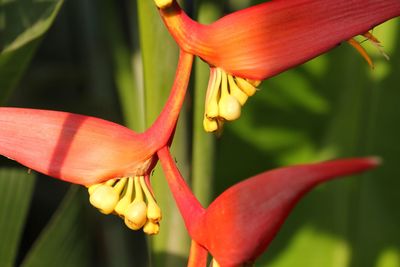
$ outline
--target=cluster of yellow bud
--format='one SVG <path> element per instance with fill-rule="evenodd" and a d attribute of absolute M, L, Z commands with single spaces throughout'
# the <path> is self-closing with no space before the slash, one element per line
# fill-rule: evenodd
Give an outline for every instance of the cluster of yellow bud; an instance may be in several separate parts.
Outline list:
<path fill-rule="evenodd" d="M 211 73 L 206 97 L 204 118 L 203 123 L 204 129 L 208 132 L 213 132 L 221 129 L 223 125 L 224 121 L 232 121 L 238 119 L 241 114 L 241 108 L 250 96 L 254 95 L 261 81 L 254 81 L 238 77 L 228 74 L 220 68 L 211 68 Z"/>
<path fill-rule="evenodd" d="M 159 223 L 162 217 L 161 211 L 147 185 L 144 176 L 136 176 L 134 177 L 126 177 L 119 179 L 113 179 L 103 183 L 93 185 L 88 188 L 88 190 L 90 197 L 90 202 L 94 207 L 98 208 L 101 213 L 108 214 L 115 213 L 124 219 L 125 224 L 132 230 L 137 230 L 143 228 L 144 232 L 151 235 L 159 233 Z"/>

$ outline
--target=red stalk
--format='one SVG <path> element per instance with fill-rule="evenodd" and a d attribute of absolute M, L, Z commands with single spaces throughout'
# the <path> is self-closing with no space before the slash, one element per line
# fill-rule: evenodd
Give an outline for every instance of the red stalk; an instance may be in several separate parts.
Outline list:
<path fill-rule="evenodd" d="M 190 77 L 191 70 L 193 61 L 193 55 L 181 50 L 177 68 L 173 85 L 168 99 L 162 111 L 153 124 L 146 132 L 149 136 L 153 137 L 148 139 L 146 142 L 152 143 L 156 143 L 157 149 L 167 144 L 174 129 L 183 103 L 184 101 Z"/>
<path fill-rule="evenodd" d="M 196 242 L 197 241 L 192 240 L 191 242 L 190 255 L 189 253 L 188 267 L 202 267 L 206 266 L 207 262 L 208 251 L 203 247 Z"/>
<path fill-rule="evenodd" d="M 157 152 L 159 158 L 167 180 L 168 184 L 183 218 L 187 229 L 189 233 L 192 237 L 201 233 L 197 229 L 197 222 L 199 222 L 200 218 L 204 215 L 205 211 L 184 180 L 176 166 L 175 162 L 172 158 L 168 147 L 164 147 Z"/>

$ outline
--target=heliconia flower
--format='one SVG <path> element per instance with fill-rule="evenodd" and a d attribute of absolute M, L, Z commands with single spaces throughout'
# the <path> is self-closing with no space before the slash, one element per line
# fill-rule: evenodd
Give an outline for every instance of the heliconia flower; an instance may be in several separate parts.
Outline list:
<path fill-rule="evenodd" d="M 214 131 L 220 128 L 223 121 L 230 121 L 239 117 L 241 106 L 246 102 L 247 98 L 255 93 L 257 87 L 261 81 L 297 65 L 301 64 L 333 48 L 344 41 L 349 41 L 369 61 L 369 57 L 360 45 L 352 38 L 357 35 L 364 35 L 377 46 L 380 42 L 368 32 L 373 27 L 387 20 L 400 15 L 400 0 L 355 0 L 351 1 L 343 0 L 274 0 L 244 9 L 225 16 L 209 25 L 203 25 L 189 18 L 179 6 L 175 0 L 155 0 L 156 4 L 160 9 L 160 13 L 168 29 L 180 47 L 184 51 L 198 56 L 210 65 L 211 71 L 205 106 L 204 125 L 206 131 Z"/>
<path fill-rule="evenodd" d="M 362 172 L 375 167 L 379 164 L 379 159 L 373 158 L 362 158 L 344 159 L 313 164 L 300 165 L 276 169 L 271 171 L 265 172 L 245 180 L 229 188 L 213 201 L 207 209 L 203 208 L 195 198 L 182 178 L 171 157 L 167 148 L 163 148 L 158 154 L 172 192 L 182 215 L 189 233 L 195 243 L 202 247 L 209 251 L 219 265 L 228 267 L 241 266 L 246 263 L 254 262 L 270 244 L 292 209 L 304 194 L 319 184 L 338 177 Z M 200 257 L 204 257 L 204 253 L 199 253 Z"/>
<path fill-rule="evenodd" d="M 161 216 L 161 212 L 154 198 L 149 179 L 149 175 L 157 160 L 156 152 L 169 143 L 184 99 L 189 79 L 193 59 L 192 55 L 182 52 L 179 61 L 175 80 L 168 100 L 160 115 L 150 128 L 143 133 L 138 133 L 115 123 L 92 117 L 63 112 L 20 108 L 0 108 L 0 154 L 17 161 L 29 168 L 50 176 L 69 182 L 89 187 L 90 203 L 106 214 L 115 213 L 123 217 L 127 226 L 135 230 L 143 228 L 146 233 L 153 234 L 158 233 Z"/>

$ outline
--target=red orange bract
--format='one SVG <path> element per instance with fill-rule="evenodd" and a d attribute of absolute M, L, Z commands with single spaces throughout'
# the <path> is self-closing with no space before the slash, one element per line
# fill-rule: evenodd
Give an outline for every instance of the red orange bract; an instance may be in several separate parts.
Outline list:
<path fill-rule="evenodd" d="M 17 161 L 30 168 L 51 176 L 73 183 L 88 185 L 119 177 L 149 174 L 156 159 L 153 157 L 157 150 L 167 145 L 176 123 L 185 95 L 190 75 L 193 56 L 183 52 L 178 65 L 176 78 L 169 98 L 161 114 L 150 128 L 143 133 L 136 133 L 120 125 L 97 118 L 63 112 L 15 108 L 0 108 L 0 154 Z"/>
<path fill-rule="evenodd" d="M 345 159 L 319 163 L 294 166 L 268 171 L 247 179 L 229 188 L 213 201 L 208 208 L 204 209 L 193 195 L 181 176 L 167 148 L 163 148 L 157 152 L 172 192 L 182 215 L 189 233 L 193 240 L 198 244 L 207 249 L 221 266 L 231 267 L 254 261 L 268 246 L 275 236 L 290 212 L 303 195 L 317 185 L 332 179 L 365 171 L 377 166 L 380 162 L 375 158 L 363 158 Z"/>
<path fill-rule="evenodd" d="M 356 0 L 352 1 L 342 0 L 330 0 L 326 1 L 314 0 L 274 0 L 244 9 L 225 16 L 210 25 L 202 25 L 189 18 L 176 2 L 170 7 L 159 11 L 167 27 L 179 45 L 183 50 L 198 56 L 213 66 L 221 68 L 228 73 L 239 77 L 257 80 L 263 80 L 324 53 L 341 43 L 356 35 L 363 34 L 384 21 L 400 15 L 400 0 Z"/>

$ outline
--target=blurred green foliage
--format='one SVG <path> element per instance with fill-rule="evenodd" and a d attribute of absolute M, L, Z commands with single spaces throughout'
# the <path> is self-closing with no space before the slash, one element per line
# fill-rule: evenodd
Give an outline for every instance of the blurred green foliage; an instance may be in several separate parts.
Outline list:
<path fill-rule="evenodd" d="M 344 44 L 325 55 L 264 82 L 260 90 L 244 107 L 240 120 L 227 124 L 221 139 L 202 133 L 202 105 L 208 77 L 208 67 L 203 61 L 197 61 L 193 72 L 191 89 L 177 129 L 174 145 L 174 155 L 183 174 L 193 186 L 202 203 L 207 204 L 218 194 L 236 182 L 265 170 L 284 165 L 343 157 L 378 155 L 384 159 L 384 165 L 374 172 L 321 186 L 307 195 L 295 209 L 273 243 L 256 266 L 400 267 L 400 234 L 399 189 L 400 113 L 398 82 L 400 71 L 400 19 L 395 19 L 374 29 L 374 33 L 382 42 L 391 58 L 389 62 L 365 43 L 377 66 L 373 71 L 350 46 Z M 96 116 L 122 123 L 139 132 L 150 125 L 160 111 L 171 87 L 177 60 L 177 47 L 162 24 L 152 1 L 118 0 L 46 1 L 2 0 L 0 5 L 0 102 L 4 105 L 56 109 Z M 160 266 L 185 266 L 189 248 L 188 237 L 160 170 L 156 169 L 152 182 L 164 213 L 160 236 L 146 239 L 142 233 L 127 230 L 118 218 L 99 214 L 87 204 L 87 195 L 83 190 L 40 175 L 30 174 L 5 158 L 0 160 L 0 266 Z M 234 1 L 222 6 L 210 0 L 199 1 L 186 6 L 200 21 L 209 22 L 226 12 L 248 6 L 259 1 Z M 56 16 L 55 24 L 44 37 Z"/>

